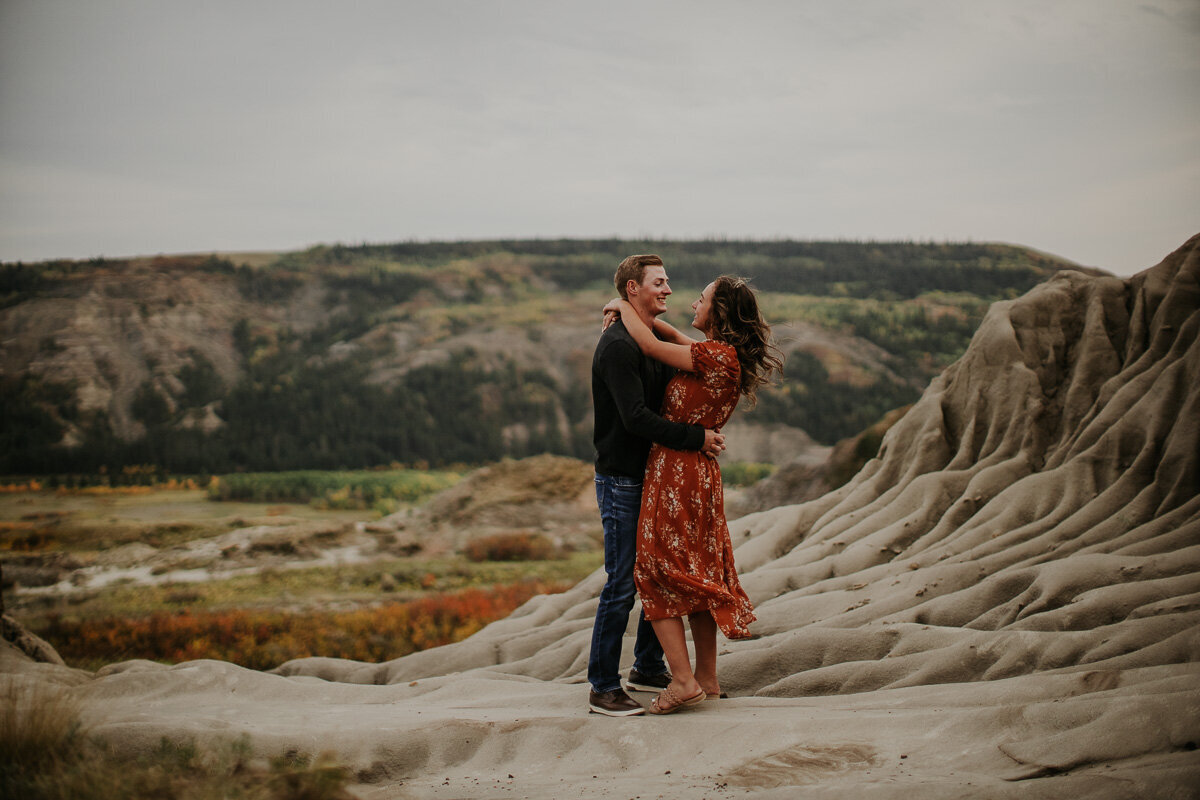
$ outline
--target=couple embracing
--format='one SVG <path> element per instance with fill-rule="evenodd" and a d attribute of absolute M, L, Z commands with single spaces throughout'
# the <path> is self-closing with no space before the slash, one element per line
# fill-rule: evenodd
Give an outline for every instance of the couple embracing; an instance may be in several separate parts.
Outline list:
<path fill-rule="evenodd" d="M 648 710 L 663 715 L 722 695 L 716 673 L 717 628 L 728 638 L 748 638 L 748 625 L 755 619 L 751 603 L 737 579 L 724 512 L 721 476 L 716 458 L 725 446 L 720 431 L 743 394 L 753 403 L 756 388 L 781 367 L 753 292 L 742 279 L 721 276 L 708 285 L 692 306 L 695 316 L 691 324 L 706 338 L 697 342 L 660 319 L 671 291 L 663 260 L 655 255 L 634 255 L 621 262 L 614 277 L 619 298 L 605 307 L 605 326 L 592 363 L 592 393 L 595 417 L 596 491 L 604 532 L 606 583 L 600 595 L 589 656 L 590 711 L 613 716 L 644 714 L 644 708 L 622 689 L 619 669 L 622 641 L 637 591 L 642 603 L 628 688 L 659 693 Z M 686 644 L 683 617 L 689 618 L 695 654 L 694 668 Z"/>

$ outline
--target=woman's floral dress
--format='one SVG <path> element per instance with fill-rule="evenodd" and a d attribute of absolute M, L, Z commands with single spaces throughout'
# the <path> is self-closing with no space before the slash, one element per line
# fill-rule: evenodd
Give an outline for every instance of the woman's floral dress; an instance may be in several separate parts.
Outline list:
<path fill-rule="evenodd" d="M 721 473 L 717 461 L 697 451 L 672 450 L 654 443 L 650 451 L 644 480 L 637 539 L 635 580 L 647 620 L 677 617 L 708 609 L 725 636 L 732 639 L 749 637 L 748 625 L 755 620 L 751 602 L 741 586 L 735 570 L 730 537 L 724 513 Z M 728 421 L 740 397 L 740 367 L 733 346 L 708 339 L 691 345 L 693 372 L 679 372 L 668 384 L 662 414 L 667 419 L 717 430 Z"/>

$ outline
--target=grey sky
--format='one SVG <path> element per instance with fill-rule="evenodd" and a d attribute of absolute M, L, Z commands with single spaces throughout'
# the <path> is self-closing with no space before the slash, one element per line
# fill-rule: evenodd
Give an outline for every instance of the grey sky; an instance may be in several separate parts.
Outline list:
<path fill-rule="evenodd" d="M 227 250 L 294 249 L 321 242 L 385 242 L 409 239 L 639 235 L 1004 241 L 1023 244 L 1126 275 L 1151 266 L 1200 229 L 1200 0 L 892 0 L 768 2 L 225 2 L 102 0 L 0 0 L 0 260 Z"/>

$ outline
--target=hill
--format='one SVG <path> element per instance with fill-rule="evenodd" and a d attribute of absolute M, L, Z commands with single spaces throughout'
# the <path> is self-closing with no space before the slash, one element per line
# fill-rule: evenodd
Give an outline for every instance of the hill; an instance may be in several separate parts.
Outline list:
<path fill-rule="evenodd" d="M 124 466 L 149 465 L 175 473 L 358 467 L 391 463 L 479 463 L 546 452 L 591 458 L 589 369 L 600 307 L 611 295 L 614 266 L 630 252 L 658 251 L 668 263 L 677 295 L 671 321 L 686 328 L 690 296 L 722 271 L 753 277 L 788 360 L 786 377 L 745 421 L 798 429 L 825 446 L 857 433 L 897 406 L 912 402 L 933 375 L 960 355 L 990 302 L 1014 297 L 1070 264 L 1027 249 L 1001 245 L 927 245 L 907 243 L 711 242 L 537 240 L 318 247 L 306 251 L 259 256 L 187 256 L 0 265 L 1 473 L 119 473 Z"/>

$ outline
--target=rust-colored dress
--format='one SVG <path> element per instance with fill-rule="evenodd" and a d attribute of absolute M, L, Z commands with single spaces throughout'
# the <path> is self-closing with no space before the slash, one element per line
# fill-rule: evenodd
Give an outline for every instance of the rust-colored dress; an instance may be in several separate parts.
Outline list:
<path fill-rule="evenodd" d="M 749 637 L 748 625 L 755 620 L 751 602 L 741 586 L 735 570 L 730 537 L 724 513 L 721 475 L 717 461 L 697 451 L 671 450 L 655 443 L 650 450 L 644 481 L 636 547 L 635 580 L 647 620 L 677 617 L 708 609 L 725 636 L 732 639 Z M 680 372 L 668 383 L 662 413 L 666 419 L 717 430 L 728 421 L 740 397 L 740 367 L 733 346 L 708 339 L 691 345 L 694 372 Z"/>

